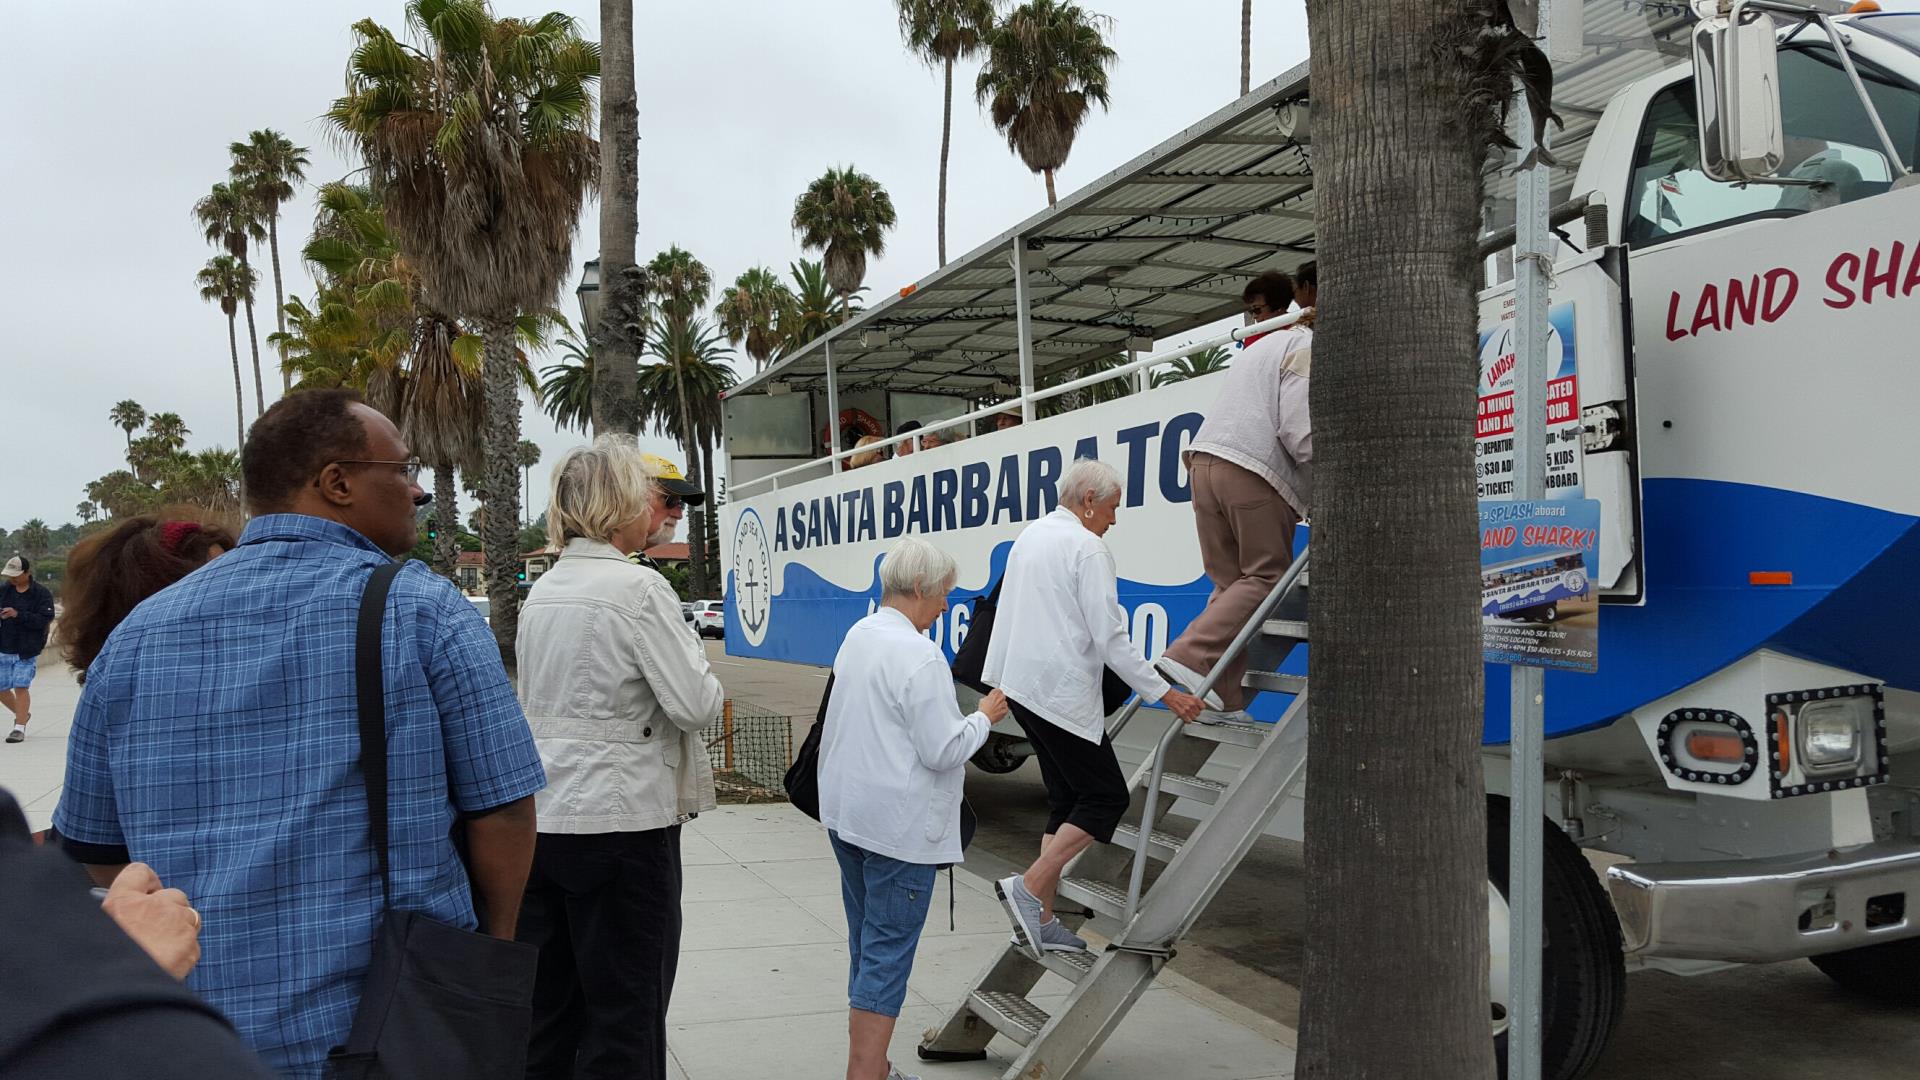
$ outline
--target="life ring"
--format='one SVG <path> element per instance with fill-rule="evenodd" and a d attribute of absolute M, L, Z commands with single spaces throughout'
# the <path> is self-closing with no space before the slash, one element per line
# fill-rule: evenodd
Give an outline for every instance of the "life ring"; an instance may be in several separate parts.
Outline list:
<path fill-rule="evenodd" d="M 860 433 L 846 445 L 836 448 L 843 450 L 853 449 L 853 444 L 861 436 L 881 437 L 885 433 L 884 428 L 876 418 L 864 410 L 857 408 L 847 408 L 840 411 L 838 419 L 839 432 L 845 433 L 850 429 L 856 430 Z M 832 446 L 832 434 L 826 427 L 821 430 L 821 446 Z"/>

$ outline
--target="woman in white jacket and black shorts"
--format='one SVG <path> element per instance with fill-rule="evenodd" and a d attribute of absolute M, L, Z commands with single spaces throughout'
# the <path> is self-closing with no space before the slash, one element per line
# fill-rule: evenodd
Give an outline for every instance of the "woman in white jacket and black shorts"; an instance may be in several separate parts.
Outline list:
<path fill-rule="evenodd" d="M 821 741 L 818 775 L 821 818 L 840 866 L 848 925 L 850 1027 L 848 1080 L 889 1080 L 902 1076 L 887 1060 L 887 1047 L 904 1000 L 917 944 L 929 909 L 937 866 L 961 862 L 960 815 L 965 763 L 985 742 L 990 727 L 1007 713 L 1004 695 L 990 693 L 972 715 L 961 716 L 948 662 L 925 632 L 944 611 L 957 574 L 954 559 L 922 539 L 903 539 L 881 562 L 882 605 L 848 631 L 834 662 L 834 679 Z"/>

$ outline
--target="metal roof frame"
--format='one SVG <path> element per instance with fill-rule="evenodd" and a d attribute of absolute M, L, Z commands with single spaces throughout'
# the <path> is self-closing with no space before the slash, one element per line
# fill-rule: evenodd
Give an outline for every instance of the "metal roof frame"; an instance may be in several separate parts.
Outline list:
<path fill-rule="evenodd" d="M 763 393 L 776 381 L 796 390 L 825 389 L 830 354 L 836 392 L 880 388 L 1000 400 L 1006 385 L 1021 385 L 1019 293 L 1025 293 L 1035 383 L 1095 358 L 1124 354 L 1130 336 L 1171 337 L 1239 313 L 1244 282 L 1265 269 L 1293 270 L 1313 256 L 1315 241 L 1311 147 L 1281 135 L 1274 110 L 1309 94 L 1308 65 L 1300 64 L 847 321 L 739 384 L 728 396 Z M 1694 16 L 1685 0 L 1584 0 L 1586 53 L 1556 70 L 1555 106 L 1567 123 L 1555 138 L 1555 198 L 1565 198 L 1602 108 L 1621 84 L 1672 66 L 1685 51 Z M 1515 179 L 1497 154 L 1489 175 L 1490 231 L 1511 211 Z M 1016 244 L 1033 254 L 1024 283 L 1015 283 L 1012 256 Z M 886 342 L 868 349 L 862 339 L 876 329 Z"/>

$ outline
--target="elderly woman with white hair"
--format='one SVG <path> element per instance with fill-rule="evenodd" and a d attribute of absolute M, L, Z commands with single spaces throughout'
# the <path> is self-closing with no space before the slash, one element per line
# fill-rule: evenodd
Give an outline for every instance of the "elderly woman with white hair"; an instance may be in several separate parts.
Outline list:
<path fill-rule="evenodd" d="M 1038 857 L 1025 872 L 996 881 L 996 890 L 1012 921 L 1016 942 L 1036 961 L 1046 951 L 1084 950 L 1085 943 L 1053 917 L 1053 903 L 1064 867 L 1094 842 L 1109 842 L 1130 803 L 1129 787 L 1105 730 L 1102 668 L 1110 668 L 1146 701 L 1163 703 L 1184 722 L 1197 718 L 1203 707 L 1201 700 L 1170 685 L 1128 639 L 1127 622 L 1118 603 L 1116 563 L 1102 538 L 1116 520 L 1123 485 L 1112 465 L 1081 458 L 1059 480 L 1057 508 L 1028 527 L 1016 540 L 1009 554 L 981 679 L 1004 692 L 1039 761 L 1050 810 Z"/>
<path fill-rule="evenodd" d="M 626 553 L 642 549 L 653 526 L 654 484 L 647 461 L 632 438 L 614 436 L 568 451 L 554 467 L 548 517 L 549 541 L 563 551 L 551 570 L 534 582 L 521 612 L 517 645 L 519 694 L 545 767 L 547 786 L 536 798 L 538 837 L 517 937 L 540 948 L 527 1077 L 601 1076 L 661 1080 L 667 1076 L 666 1016 L 677 967 L 681 928 L 680 827 L 692 814 L 715 807 L 712 773 L 700 732 L 721 713 L 724 693 L 698 641 L 686 631 L 676 592 L 656 570 L 630 562 Z"/>
<path fill-rule="evenodd" d="M 946 609 L 958 570 L 951 556 L 923 540 L 909 536 L 892 549 L 881 562 L 882 605 L 848 630 L 833 664 L 834 680 L 823 729 L 818 769 L 820 816 L 841 869 L 850 956 L 848 1080 L 894 1080 L 903 1076 L 888 1061 L 887 1048 L 904 1001 L 914 955 L 930 903 L 937 867 L 962 861 L 960 821 L 965 762 L 985 743 L 990 727 L 1007 714 L 1004 694 L 990 693 L 973 714 L 961 716 L 946 656 L 925 633 Z"/>

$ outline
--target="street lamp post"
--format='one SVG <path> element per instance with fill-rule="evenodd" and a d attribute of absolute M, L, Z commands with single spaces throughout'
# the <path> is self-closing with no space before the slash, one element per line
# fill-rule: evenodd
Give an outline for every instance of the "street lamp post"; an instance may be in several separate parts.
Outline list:
<path fill-rule="evenodd" d="M 602 299 L 600 293 L 600 262 L 597 258 L 584 263 L 582 277 L 576 291 L 581 313 L 583 331 L 590 351 L 593 333 L 599 319 Z"/>

